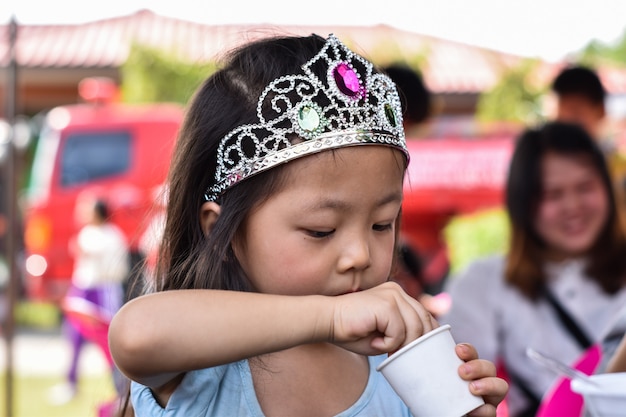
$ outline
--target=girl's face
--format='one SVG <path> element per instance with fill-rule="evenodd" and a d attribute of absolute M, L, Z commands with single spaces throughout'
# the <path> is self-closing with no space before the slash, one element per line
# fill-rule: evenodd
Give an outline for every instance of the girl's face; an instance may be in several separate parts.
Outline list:
<path fill-rule="evenodd" d="M 286 180 L 280 190 L 251 212 L 244 226 L 243 236 L 233 244 L 234 251 L 248 277 L 259 292 L 294 295 L 320 294 L 325 295 L 338 295 L 370 288 L 382 283 L 388 279 L 394 255 L 395 229 L 401 206 L 404 162 L 400 152 L 387 147 L 374 145 L 349 147 L 309 156 L 289 163 L 284 172 Z"/>
<path fill-rule="evenodd" d="M 548 247 L 552 256 L 559 258 L 584 255 L 587 251 L 591 249 L 606 223 L 609 216 L 609 199 L 607 191 L 597 170 L 585 156 L 568 156 L 549 152 L 543 156 L 541 167 L 543 192 L 539 202 L 534 224 L 535 230 Z"/>

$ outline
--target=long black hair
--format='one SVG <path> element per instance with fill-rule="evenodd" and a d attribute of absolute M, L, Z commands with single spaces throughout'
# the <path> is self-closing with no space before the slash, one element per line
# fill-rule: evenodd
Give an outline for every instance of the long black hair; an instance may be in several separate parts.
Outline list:
<path fill-rule="evenodd" d="M 167 206 L 167 217 L 156 277 L 156 290 L 203 288 L 250 291 L 250 285 L 232 251 L 231 243 L 250 210 L 274 192 L 279 187 L 281 167 L 275 168 L 241 182 L 224 193 L 220 199 L 221 213 L 210 234 L 205 235 L 199 221 L 200 208 L 204 202 L 205 191 L 213 184 L 217 163 L 217 150 L 221 139 L 235 127 L 255 122 L 257 101 L 266 85 L 280 76 L 299 72 L 302 65 L 316 55 L 324 45 L 325 39 L 316 35 L 305 37 L 271 37 L 252 42 L 233 51 L 228 57 L 227 64 L 208 78 L 195 94 L 189 106 L 176 145 L 168 178 L 169 200 Z"/>

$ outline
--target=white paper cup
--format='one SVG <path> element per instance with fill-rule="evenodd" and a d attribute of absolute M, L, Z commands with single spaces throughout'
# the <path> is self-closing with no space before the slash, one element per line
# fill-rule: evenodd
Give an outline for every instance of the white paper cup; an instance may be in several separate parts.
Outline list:
<path fill-rule="evenodd" d="M 571 385 L 572 391 L 582 394 L 584 399 L 584 406 L 589 415 L 596 417 L 626 417 L 626 371 L 619 373 L 596 374 L 589 377 L 598 385 L 591 385 L 579 380 L 572 380 Z"/>
<path fill-rule="evenodd" d="M 471 394 L 468 381 L 464 381 L 458 374 L 459 367 L 463 362 L 457 355 L 455 351 L 456 344 L 450 332 L 450 325 L 444 325 L 422 336 L 394 353 L 377 367 L 415 417 L 459 417 L 464 415 L 484 404 L 482 397 Z"/>

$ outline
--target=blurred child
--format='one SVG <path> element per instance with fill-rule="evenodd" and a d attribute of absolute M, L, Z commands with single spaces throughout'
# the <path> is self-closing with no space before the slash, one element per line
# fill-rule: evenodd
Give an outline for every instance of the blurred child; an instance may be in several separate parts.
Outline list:
<path fill-rule="evenodd" d="M 94 307 L 94 311 L 109 321 L 121 306 L 123 299 L 122 283 L 129 270 L 129 251 L 125 236 L 115 224 L 109 221 L 109 210 L 105 200 L 86 194 L 77 199 L 75 219 L 82 226 L 77 236 L 70 244 L 70 251 L 75 257 L 71 286 L 66 296 L 66 300 L 83 300 Z M 71 360 L 66 383 L 53 387 L 50 400 L 56 404 L 62 404 L 72 399 L 77 392 L 78 384 L 78 369 L 80 354 L 86 341 L 86 331 L 76 321 L 66 320 L 65 329 L 71 348 Z M 118 385 L 118 391 L 123 388 Z"/>

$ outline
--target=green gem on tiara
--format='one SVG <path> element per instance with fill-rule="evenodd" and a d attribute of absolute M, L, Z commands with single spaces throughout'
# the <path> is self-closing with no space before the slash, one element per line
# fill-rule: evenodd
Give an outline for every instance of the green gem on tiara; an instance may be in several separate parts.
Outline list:
<path fill-rule="evenodd" d="M 388 122 L 391 127 L 397 127 L 397 120 L 394 109 L 390 103 L 385 103 L 384 106 L 384 113 L 386 118 Z"/>
<path fill-rule="evenodd" d="M 303 106 L 298 113 L 298 121 L 300 128 L 306 131 L 311 132 L 318 128 L 320 124 L 320 117 L 316 110 L 310 106 Z"/>
<path fill-rule="evenodd" d="M 322 108 L 318 105 L 312 102 L 302 103 L 297 112 L 297 123 L 299 135 L 308 140 L 314 138 L 322 132 L 326 124 L 326 121 L 322 114 Z"/>

